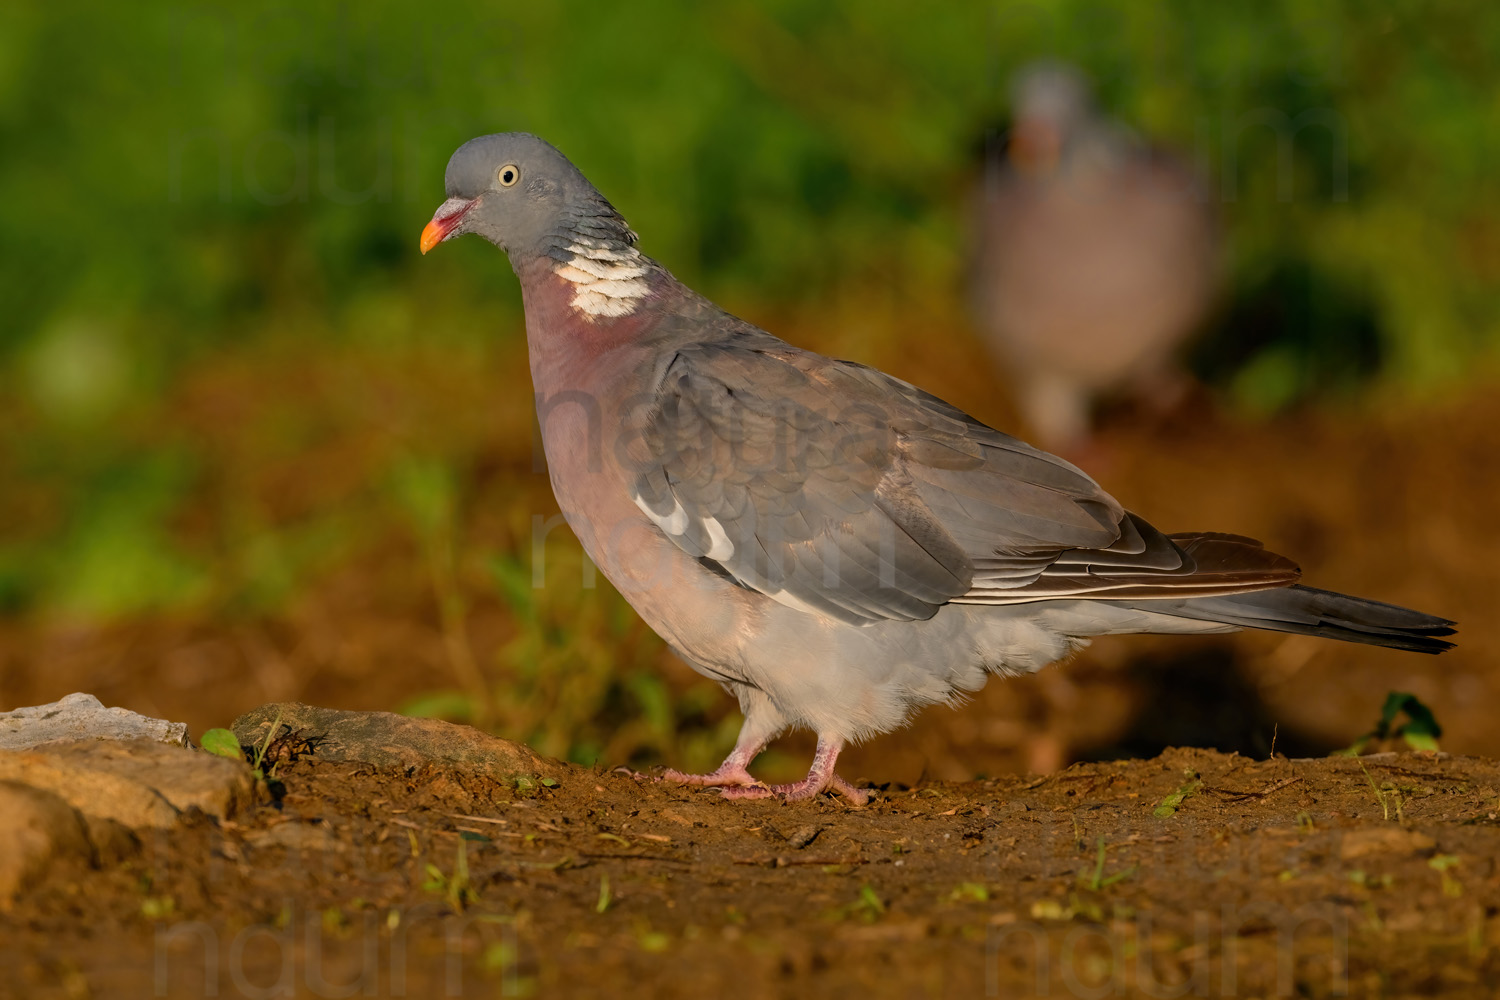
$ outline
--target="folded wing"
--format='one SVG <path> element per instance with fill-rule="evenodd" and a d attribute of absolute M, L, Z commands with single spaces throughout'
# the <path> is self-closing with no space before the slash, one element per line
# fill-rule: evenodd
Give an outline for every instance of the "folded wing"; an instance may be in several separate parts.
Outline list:
<path fill-rule="evenodd" d="M 1292 584 L 1298 568 L 1249 539 L 1225 534 L 1165 535 L 1122 507 L 1076 467 L 994 430 L 931 395 L 872 369 L 801 352 L 749 326 L 725 341 L 684 346 L 666 366 L 653 393 L 633 416 L 628 456 L 637 504 L 675 544 L 716 572 L 790 606 L 853 624 L 929 618 L 944 603 L 1011 604 L 1063 598 L 1144 599 L 1223 595 Z"/>

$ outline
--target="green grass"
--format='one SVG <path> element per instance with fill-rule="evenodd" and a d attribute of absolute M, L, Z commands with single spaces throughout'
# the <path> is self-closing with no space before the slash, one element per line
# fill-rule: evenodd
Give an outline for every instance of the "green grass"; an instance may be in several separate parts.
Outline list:
<path fill-rule="evenodd" d="M 1220 202 L 1235 231 L 1233 283 L 1250 286 L 1287 261 L 1303 262 L 1370 299 L 1398 378 L 1424 380 L 1462 372 L 1472 354 L 1494 343 L 1499 315 L 1492 261 L 1497 194 L 1489 179 L 1500 13 L 1487 4 L 1370 12 L 1342 0 L 1249 7 L 1066 1 L 1040 6 L 960 1 L 935 16 L 890 1 L 699 5 L 680 0 L 570 13 L 567 5 L 450 4 L 437 22 L 394 0 L 323 10 L 254 2 L 219 11 L 163 0 L 125 7 L 16 0 L 0 16 L 0 244 L 10 265 L 0 275 L 0 346 L 28 394 L 59 413 L 107 409 L 181 359 L 214 344 L 262 335 L 257 323 L 290 305 L 329 312 L 352 340 L 401 337 L 430 301 L 446 295 L 513 312 L 517 301 L 487 247 L 448 246 L 440 266 L 415 254 L 416 233 L 442 196 L 442 167 L 453 148 L 476 133 L 523 127 L 559 143 L 639 227 L 651 252 L 710 293 L 772 301 L 801 301 L 850 284 L 895 281 L 917 293 L 948 292 L 963 241 L 958 211 L 977 139 L 1007 109 L 1006 76 L 1041 53 L 1075 60 L 1097 78 L 1103 104 L 1144 130 L 1196 151 L 1221 177 Z"/>

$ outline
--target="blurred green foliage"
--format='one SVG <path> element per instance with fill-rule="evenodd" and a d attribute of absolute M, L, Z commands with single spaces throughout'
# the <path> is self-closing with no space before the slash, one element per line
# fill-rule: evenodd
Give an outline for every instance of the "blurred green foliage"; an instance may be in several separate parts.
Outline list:
<path fill-rule="evenodd" d="M 593 570 L 576 545 L 548 541 L 542 557 L 525 560 L 499 554 L 489 562 L 495 581 L 522 624 L 515 638 L 496 652 L 497 663 L 511 675 L 504 693 L 497 698 L 501 730 L 546 754 L 588 765 L 601 761 L 660 760 L 670 748 L 686 767 L 711 769 L 734 739 L 739 720 L 732 716 L 714 721 L 708 709 L 723 698 L 716 685 L 703 679 L 675 698 L 660 673 L 664 644 L 636 615 L 621 595 Z"/>
<path fill-rule="evenodd" d="M 202 357 L 316 338 L 358 353 L 435 340 L 455 347 L 518 338 L 519 297 L 499 255 L 476 239 L 444 247 L 439 261 L 416 254 L 417 233 L 443 198 L 442 170 L 452 149 L 476 134 L 521 128 L 561 146 L 637 226 L 647 250 L 700 290 L 722 300 L 794 306 L 844 289 L 891 288 L 909 303 L 956 298 L 976 148 L 1007 109 L 1006 78 L 1017 65 L 1045 54 L 1075 61 L 1095 79 L 1103 107 L 1195 157 L 1213 174 L 1232 245 L 1226 326 L 1239 348 L 1210 362 L 1238 396 L 1265 411 L 1322 387 L 1377 376 L 1404 387 L 1439 387 L 1489 361 L 1500 330 L 1500 6 L 1283 0 L 1251 5 L 1095 0 L 952 2 L 934 7 L 869 0 L 414 5 L 387 1 L 332 5 L 10 0 L 0 6 L 0 515 L 0 608 L 108 616 L 207 603 L 245 613 L 272 608 L 370 524 L 322 510 L 291 517 L 249 497 L 255 469 L 222 469 L 190 426 L 153 408 Z M 605 589 L 526 588 L 526 552 L 495 553 L 492 579 L 524 625 L 500 657 L 516 664 L 516 710 L 482 709 L 549 753 L 610 756 L 600 718 L 633 719 L 624 757 L 696 717 L 698 703 L 673 704 L 650 666 L 661 650 Z M 428 464 L 403 460 L 372 474 L 419 541 L 452 654 L 459 689 L 427 709 L 478 712 L 471 683 L 493 654 L 454 646 L 467 610 L 453 552 L 464 543 L 451 510 L 474 455 L 439 441 Z M 317 425 L 303 417 L 257 455 L 304 447 Z M 212 527 L 182 530 L 209 489 Z M 564 699 L 554 687 L 563 660 L 583 686 Z M 496 393 L 530 395 L 523 369 Z M 700 728 L 706 747 L 724 739 L 706 720 Z"/>
<path fill-rule="evenodd" d="M 400 707 L 407 714 L 469 722 L 523 742 L 545 754 L 589 766 L 599 762 L 657 762 L 669 756 L 695 769 L 711 769 L 734 739 L 739 720 L 709 710 L 723 699 L 716 686 L 702 678 L 674 696 L 661 673 L 666 647 L 564 534 L 535 515 L 531 551 L 491 553 L 485 561 L 492 583 L 516 619 L 516 634 L 477 662 L 464 637 L 464 601 L 451 576 L 434 573 L 453 675 L 460 687 L 434 689 Z M 418 527 L 434 545 L 432 521 L 450 521 L 450 514 L 439 514 Z M 431 482 L 435 467 L 423 464 L 421 472 L 402 475 Z M 398 487 L 410 496 L 411 484 Z"/>
<path fill-rule="evenodd" d="M 436 687 L 401 707 L 404 713 L 471 723 L 523 742 L 548 755 L 588 765 L 598 762 L 658 762 L 668 755 L 695 769 L 711 769 L 734 739 L 738 720 L 710 710 L 722 697 L 716 686 L 702 678 L 674 695 L 661 674 L 666 647 L 597 570 L 560 525 L 561 518 L 530 514 L 530 541 L 513 550 L 490 553 L 483 560 L 491 584 L 515 620 L 514 636 L 490 650 L 474 650 L 466 623 L 471 610 L 460 576 L 460 463 L 410 455 L 394 463 L 388 486 L 425 554 L 451 676 L 457 688 Z"/>
<path fill-rule="evenodd" d="M 364 317 L 359 304 L 428 295 L 457 283 L 477 308 L 517 305 L 488 248 L 464 245 L 437 267 L 420 267 L 414 235 L 442 197 L 442 166 L 457 144 L 486 130 L 531 129 L 563 147 L 642 230 L 650 252 L 708 291 L 782 300 L 823 294 L 835 284 L 879 280 L 946 295 L 961 237 L 961 192 L 978 135 L 1006 109 L 1005 78 L 1018 63 L 1049 52 L 1076 61 L 1095 77 L 1105 105 L 1149 132 L 1194 151 L 1216 172 L 1245 281 L 1292 255 L 1370 291 L 1401 378 L 1422 379 L 1456 371 L 1496 335 L 1499 238 L 1494 163 L 1500 136 L 1500 11 L 1484 3 L 1368 7 L 1343 0 L 1236 5 L 1098 0 L 945 4 L 938 12 L 870 0 L 703 4 L 447 4 L 440 14 L 393 2 L 308 7 L 284 2 L 94 4 L 13 0 L 0 11 L 0 242 L 8 265 L 0 275 L 0 341 L 8 353 L 90 323 L 115 338 L 107 365 L 173 358 L 227 338 L 257 337 L 263 318 L 293 305 Z M 373 323 L 336 323 L 347 337 L 378 337 Z M 33 392 L 77 394 L 32 375 Z M 113 393 L 108 373 L 75 377 Z"/>

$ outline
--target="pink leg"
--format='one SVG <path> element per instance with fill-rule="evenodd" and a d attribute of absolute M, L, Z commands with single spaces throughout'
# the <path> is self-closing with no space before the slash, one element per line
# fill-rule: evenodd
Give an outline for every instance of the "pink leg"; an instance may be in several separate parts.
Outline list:
<path fill-rule="evenodd" d="M 835 773 L 835 765 L 842 748 L 841 739 L 820 737 L 812 765 L 806 779 L 792 784 L 769 786 L 760 783 L 722 788 L 722 796 L 732 799 L 749 799 L 779 797 L 786 801 L 796 801 L 814 798 L 822 791 L 833 790 L 843 795 L 856 805 L 866 805 L 868 795 L 862 790 L 855 788 Z"/>
<path fill-rule="evenodd" d="M 741 740 L 718 768 L 714 772 L 706 774 L 692 774 L 669 769 L 661 773 L 660 780 L 695 786 L 752 786 L 760 784 L 748 771 L 748 766 L 764 747 L 764 743 L 754 739 L 746 740 L 742 734 Z"/>
<path fill-rule="evenodd" d="M 761 784 L 748 772 L 748 766 L 772 738 L 784 728 L 783 716 L 767 698 L 757 690 L 738 691 L 745 716 L 734 748 L 718 769 L 709 774 L 690 774 L 668 769 L 657 779 L 682 784 L 700 786 L 753 786 Z"/>

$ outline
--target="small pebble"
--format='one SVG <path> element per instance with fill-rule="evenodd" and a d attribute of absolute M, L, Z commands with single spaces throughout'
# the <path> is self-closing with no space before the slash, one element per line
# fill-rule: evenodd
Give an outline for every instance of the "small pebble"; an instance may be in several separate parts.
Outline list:
<path fill-rule="evenodd" d="M 815 825 L 808 825 L 800 828 L 785 838 L 794 849 L 803 849 L 815 839 L 823 828 Z"/>

